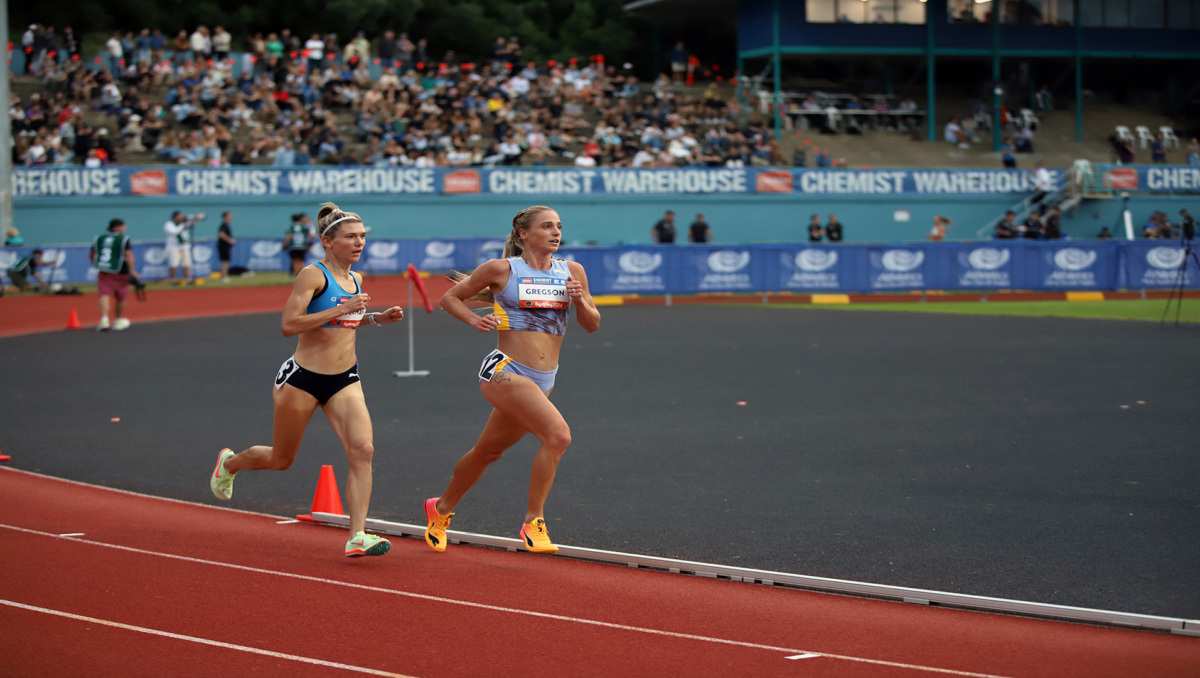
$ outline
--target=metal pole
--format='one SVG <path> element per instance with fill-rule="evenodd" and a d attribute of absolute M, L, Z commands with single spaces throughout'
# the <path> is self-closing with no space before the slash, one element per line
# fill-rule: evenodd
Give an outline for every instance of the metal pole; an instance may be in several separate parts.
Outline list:
<path fill-rule="evenodd" d="M 773 0 L 772 7 L 773 42 L 774 92 L 774 113 L 775 135 L 776 140 L 782 140 L 782 117 L 781 110 L 783 101 L 782 90 L 781 52 L 780 41 L 780 15 L 779 0 Z"/>
<path fill-rule="evenodd" d="M 1003 131 L 1000 109 L 1002 105 L 1001 70 L 999 47 L 1000 37 L 1000 21 L 1001 3 L 997 0 L 993 0 L 992 5 L 992 65 L 993 87 L 993 152 L 999 152 L 1001 148 Z"/>
<path fill-rule="evenodd" d="M 1080 0 L 1075 0 L 1074 5 L 1075 38 L 1074 47 L 1075 69 L 1076 128 L 1076 143 L 1082 143 L 1083 136 L 1082 65 L 1081 47 Z"/>
<path fill-rule="evenodd" d="M 415 311 L 413 303 L 413 280 L 409 276 L 408 289 L 408 308 L 407 312 L 408 320 L 408 371 L 396 371 L 392 374 L 397 377 L 424 377 L 430 374 L 429 370 L 416 371 L 414 368 L 414 319 Z"/>
<path fill-rule="evenodd" d="M 12 195 L 11 130 L 10 121 L 6 119 L 0 126 L 0 237 L 7 238 L 7 230 L 13 226 Z M 0 79 L 0 100 L 7 108 L 10 100 L 9 78 L 11 73 L 10 54 L 7 50 L 8 30 L 8 11 L 7 0 L 0 0 L 0 34 L 5 40 L 4 76 Z"/>
<path fill-rule="evenodd" d="M 927 140 L 931 142 L 936 141 L 936 75 L 935 70 L 936 64 L 935 47 L 934 19 L 928 3 L 926 3 L 926 25 L 927 39 L 926 52 L 927 62 L 926 66 L 927 76 L 927 102 L 926 107 L 927 129 Z"/>

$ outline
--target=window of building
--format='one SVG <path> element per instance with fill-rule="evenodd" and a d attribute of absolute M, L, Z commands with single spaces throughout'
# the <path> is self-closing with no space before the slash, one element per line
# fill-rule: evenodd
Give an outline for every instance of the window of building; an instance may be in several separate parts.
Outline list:
<path fill-rule="evenodd" d="M 1129 26 L 1129 0 L 1104 0 L 1103 4 L 1104 16 L 1104 26 L 1109 27 L 1124 28 Z M 1152 2 L 1155 0 L 1138 0 L 1141 2 Z"/>
<path fill-rule="evenodd" d="M 1027 26 L 1072 26 L 1074 21 L 1074 0 L 1008 0 L 999 3 L 1002 11 L 1001 22 L 1006 25 Z M 992 7 L 998 0 L 986 0 L 982 3 L 975 0 L 948 0 L 948 18 L 951 23 L 990 23 Z"/>
<path fill-rule="evenodd" d="M 1134 28 L 1165 28 L 1165 2 L 1147 1 L 1142 1 L 1130 3 L 1130 26 Z"/>
<path fill-rule="evenodd" d="M 921 24 L 925 22 L 925 9 L 926 3 L 921 0 L 806 0 L 806 15 L 808 23 L 861 23 L 884 24 Z"/>
<path fill-rule="evenodd" d="M 948 0 L 947 4 L 948 10 L 948 18 L 951 23 L 971 24 L 976 23 L 990 23 L 993 2 L 978 3 L 973 0 Z"/>

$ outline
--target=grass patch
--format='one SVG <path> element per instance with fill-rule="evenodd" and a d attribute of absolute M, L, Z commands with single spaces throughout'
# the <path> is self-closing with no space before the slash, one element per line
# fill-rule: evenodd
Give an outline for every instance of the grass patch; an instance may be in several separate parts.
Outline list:
<path fill-rule="evenodd" d="M 291 286 L 294 280 L 287 272 L 257 272 L 253 275 L 231 276 L 226 284 L 217 279 L 207 278 L 203 279 L 203 283 L 199 285 L 194 284 L 183 287 L 169 285 L 164 281 L 147 281 L 146 286 L 147 291 L 175 289 L 193 289 L 255 287 L 278 286 Z M 94 293 L 98 290 L 95 283 L 62 283 L 64 288 L 77 288 L 82 294 Z M 36 296 L 41 293 L 34 290 L 22 293 L 10 292 L 5 296 Z M 44 277 L 48 276 L 49 271 L 44 266 L 38 270 Z"/>
<path fill-rule="evenodd" d="M 844 311 L 883 311 L 1015 316 L 1056 317 L 1148 321 L 1158 322 L 1162 317 L 1167 302 L 1163 299 L 1142 300 L 1137 299 L 1094 302 L 1041 301 L 965 302 L 945 302 L 853 303 L 845 305 L 822 306 L 818 308 Z M 1184 299 L 1180 322 L 1200 323 L 1200 299 Z M 811 304 L 773 304 L 769 307 L 814 308 Z M 1174 322 L 1177 302 L 1172 302 L 1168 322 Z"/>

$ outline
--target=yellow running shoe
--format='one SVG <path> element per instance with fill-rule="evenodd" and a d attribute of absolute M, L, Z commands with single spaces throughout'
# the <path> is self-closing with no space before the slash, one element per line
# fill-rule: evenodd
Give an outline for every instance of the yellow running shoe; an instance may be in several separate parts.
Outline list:
<path fill-rule="evenodd" d="M 435 551 L 442 552 L 446 549 L 448 541 L 446 533 L 454 513 L 443 515 L 437 512 L 436 504 L 440 496 L 425 500 L 424 508 L 427 519 L 427 529 L 425 533 L 425 540 Z"/>
<path fill-rule="evenodd" d="M 228 473 L 224 468 L 224 464 L 227 459 L 236 455 L 232 450 L 226 448 L 220 451 L 217 463 L 214 472 L 210 478 L 210 487 L 213 493 L 218 499 L 229 500 L 232 495 L 232 488 L 236 473 Z"/>
<path fill-rule="evenodd" d="M 345 553 L 346 557 L 377 556 L 385 555 L 390 549 L 391 545 L 387 539 L 374 535 L 369 535 L 361 530 L 347 542 Z"/>
<path fill-rule="evenodd" d="M 523 525 L 520 531 L 520 535 L 527 551 L 538 553 L 554 553 L 558 551 L 558 547 L 552 543 L 547 532 L 544 518 L 538 517 L 531 522 Z"/>

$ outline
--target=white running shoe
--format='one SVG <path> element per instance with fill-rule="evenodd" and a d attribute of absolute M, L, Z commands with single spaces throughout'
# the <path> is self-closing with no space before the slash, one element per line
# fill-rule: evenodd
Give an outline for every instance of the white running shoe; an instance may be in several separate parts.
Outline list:
<path fill-rule="evenodd" d="M 130 327 L 131 323 L 127 318 L 118 318 L 113 322 L 112 326 L 112 330 L 117 331 L 122 331 Z"/>
<path fill-rule="evenodd" d="M 99 332 L 108 331 L 110 328 L 110 320 L 106 317 L 102 317 L 96 329 L 98 333 Z"/>

